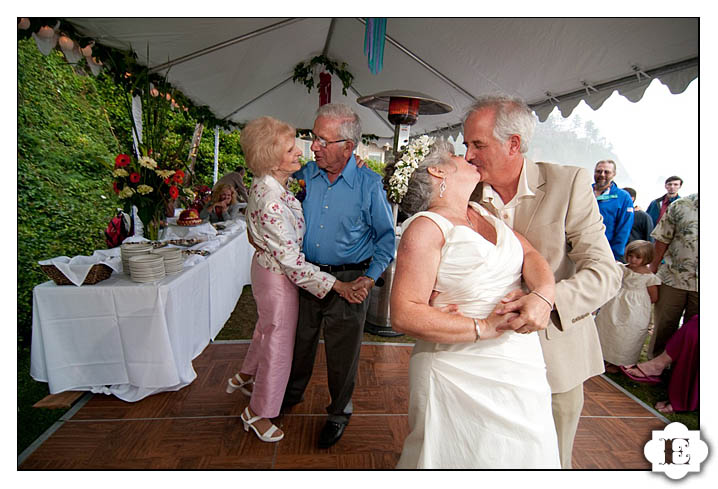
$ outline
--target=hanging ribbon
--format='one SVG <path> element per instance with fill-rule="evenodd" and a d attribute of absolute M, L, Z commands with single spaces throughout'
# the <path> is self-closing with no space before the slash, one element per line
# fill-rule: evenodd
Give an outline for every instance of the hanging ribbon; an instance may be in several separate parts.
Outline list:
<path fill-rule="evenodd" d="M 331 103 L 331 74 L 325 72 L 321 72 L 319 76 L 319 83 L 318 87 L 319 91 L 320 99 L 319 105 L 322 106 L 326 104 Z"/>
<path fill-rule="evenodd" d="M 382 70 L 387 18 L 368 18 L 365 25 L 364 54 L 368 56 L 368 65 L 371 73 L 376 75 Z"/>

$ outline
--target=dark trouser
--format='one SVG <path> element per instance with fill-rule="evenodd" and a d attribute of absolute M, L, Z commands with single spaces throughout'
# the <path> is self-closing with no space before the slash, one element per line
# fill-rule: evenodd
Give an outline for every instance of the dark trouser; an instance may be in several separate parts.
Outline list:
<path fill-rule="evenodd" d="M 680 289 L 663 284 L 659 285 L 659 296 L 654 308 L 654 330 L 648 348 L 647 355 L 650 360 L 663 352 L 670 337 L 678 330 L 681 316 L 685 322 L 699 313 L 699 299 L 698 292 Z"/>
<path fill-rule="evenodd" d="M 354 388 L 369 297 L 362 304 L 350 304 L 331 290 L 324 299 L 319 299 L 300 288 L 299 293 L 299 314 L 290 376 L 283 403 L 289 405 L 299 403 L 311 378 L 320 332 L 322 328 L 325 344 L 329 390 L 332 403 L 326 408 L 330 421 L 347 424 L 352 412 L 351 396 Z M 340 280 L 349 282 L 364 274 L 361 270 L 331 273 Z"/>

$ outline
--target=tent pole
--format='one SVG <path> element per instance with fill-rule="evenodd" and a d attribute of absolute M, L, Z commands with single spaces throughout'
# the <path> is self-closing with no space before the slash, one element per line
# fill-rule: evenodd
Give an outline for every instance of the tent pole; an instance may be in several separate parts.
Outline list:
<path fill-rule="evenodd" d="M 213 185 L 217 183 L 218 177 L 218 162 L 219 140 L 220 126 L 215 126 L 215 133 L 214 156 L 214 162 L 213 181 Z"/>
<path fill-rule="evenodd" d="M 266 95 L 283 85 L 292 80 L 291 76 L 274 86 L 257 96 L 251 100 L 230 113 L 223 117 L 222 120 L 226 120 L 227 119 L 241 110 L 250 105 L 260 98 Z"/>
<path fill-rule="evenodd" d="M 188 54 L 154 67 L 150 68 L 150 72 L 157 72 L 185 62 L 230 46 L 277 29 L 293 24 L 304 19 L 300 18 L 290 18 L 265 27 L 264 27 L 238 37 L 230 39 Z M 149 58 L 147 62 L 149 67 Z"/>

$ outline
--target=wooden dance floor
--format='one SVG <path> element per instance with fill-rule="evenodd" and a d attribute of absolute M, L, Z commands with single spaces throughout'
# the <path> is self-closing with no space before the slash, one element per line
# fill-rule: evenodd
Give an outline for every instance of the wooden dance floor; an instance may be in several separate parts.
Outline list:
<path fill-rule="evenodd" d="M 264 444 L 252 433 L 243 431 L 240 415 L 249 400 L 238 391 L 230 395 L 225 393 L 227 379 L 237 371 L 248 348 L 248 342 L 217 342 L 209 346 L 193 363 L 199 378 L 181 391 L 156 394 L 136 403 L 127 403 L 112 396 L 88 394 L 55 431 L 28 455 L 26 451 L 19 461 L 19 470 L 128 469 L 356 469 L 392 469 L 398 460 L 404 439 L 408 433 L 408 364 L 411 348 L 408 344 L 364 344 L 354 396 L 354 414 L 341 440 L 329 449 L 317 449 L 318 434 L 325 420 L 325 406 L 330 402 L 326 386 L 326 368 L 323 344 L 319 347 L 314 374 L 304 401 L 275 421 L 286 433 L 284 441 Z M 585 384 L 585 404 L 574 446 L 573 461 L 575 469 L 651 469 L 643 454 L 643 447 L 653 431 L 665 427 L 664 419 L 619 390 L 603 377 L 595 377 Z"/>

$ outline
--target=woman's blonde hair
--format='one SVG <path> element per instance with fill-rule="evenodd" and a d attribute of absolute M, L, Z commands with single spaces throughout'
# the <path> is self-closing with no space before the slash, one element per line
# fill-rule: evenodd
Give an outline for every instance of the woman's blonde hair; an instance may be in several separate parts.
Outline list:
<path fill-rule="evenodd" d="M 207 206 L 211 206 L 217 203 L 221 194 L 222 194 L 225 189 L 230 189 L 232 197 L 231 204 L 237 203 L 237 198 L 235 190 L 232 185 L 223 183 L 218 185 L 213 189 L 211 194 L 211 198 Z"/>
<path fill-rule="evenodd" d="M 633 255 L 642 259 L 642 264 L 647 264 L 653 262 L 654 252 L 654 245 L 648 241 L 642 240 L 634 240 L 627 245 L 623 256 L 627 258 L 629 255 Z"/>
<path fill-rule="evenodd" d="M 255 176 L 262 176 L 268 174 L 275 168 L 284 149 L 280 143 L 285 137 L 293 140 L 296 134 L 296 129 L 289 124 L 268 116 L 264 116 L 249 122 L 241 131 L 240 142 L 247 165 Z"/>

